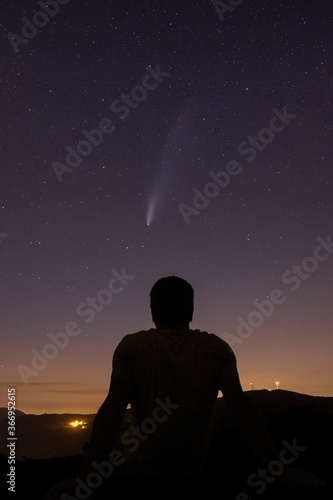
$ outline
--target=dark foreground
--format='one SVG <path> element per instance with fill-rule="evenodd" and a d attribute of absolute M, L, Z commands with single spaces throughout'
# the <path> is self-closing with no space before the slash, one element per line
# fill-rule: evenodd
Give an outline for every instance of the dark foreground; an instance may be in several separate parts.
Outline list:
<path fill-rule="evenodd" d="M 274 464 L 271 470 L 265 470 L 228 419 L 219 419 L 213 433 L 208 463 L 204 471 L 194 476 L 166 478 L 127 478 L 123 476 L 111 476 L 107 484 L 102 485 L 98 499 L 111 499 L 116 492 L 126 496 L 143 494 L 147 497 L 168 497 L 173 498 L 179 495 L 189 496 L 194 493 L 206 497 L 215 495 L 224 500 L 327 500 L 333 498 L 333 483 L 332 479 L 333 467 L 332 451 L 333 447 L 333 415 L 329 412 L 323 412 L 314 406 L 302 404 L 287 411 L 265 411 L 267 421 L 273 437 L 281 450 L 285 450 L 281 458 L 290 462 L 290 466 L 307 470 L 328 480 L 328 484 L 323 488 L 312 490 L 287 487 L 278 481 L 279 470 L 284 464 Z M 75 474 L 82 460 L 83 455 L 41 460 L 28 459 L 16 463 L 16 493 L 8 492 L 6 483 L 5 472 L 8 468 L 6 456 L 0 456 L 1 484 L 0 498 L 11 498 L 15 500 L 28 499 L 41 500 L 52 485 Z"/>
<path fill-rule="evenodd" d="M 110 499 L 114 493 L 135 494 L 141 493 L 158 496 L 182 494 L 183 490 L 188 494 L 203 491 L 205 495 L 212 496 L 212 487 L 218 487 L 217 492 L 222 499 L 231 500 L 276 500 L 302 499 L 325 500 L 333 498 L 333 485 L 331 480 L 326 487 L 310 491 L 303 489 L 288 488 L 280 483 L 268 470 L 264 470 L 235 431 L 231 430 L 224 432 L 220 429 L 212 443 L 210 458 L 205 471 L 199 475 L 183 478 L 139 478 L 111 477 L 108 483 L 100 493 L 99 499 Z M 41 460 L 29 460 L 17 462 L 16 473 L 16 494 L 7 491 L 7 495 L 0 498 L 27 499 L 41 500 L 50 487 L 57 482 L 74 475 L 82 460 L 82 456 L 76 456 Z M 291 445 L 296 442 L 298 446 L 308 448 L 295 461 L 292 465 L 303 468 L 326 478 L 331 479 L 333 461 L 330 453 L 327 457 L 323 452 L 323 448 L 332 449 L 332 438 L 328 439 L 323 447 L 319 441 L 304 438 L 298 431 L 296 438 L 290 434 L 286 441 Z M 7 467 L 3 459 L 1 466 L 2 472 Z M 293 455 L 288 452 L 288 460 Z"/>

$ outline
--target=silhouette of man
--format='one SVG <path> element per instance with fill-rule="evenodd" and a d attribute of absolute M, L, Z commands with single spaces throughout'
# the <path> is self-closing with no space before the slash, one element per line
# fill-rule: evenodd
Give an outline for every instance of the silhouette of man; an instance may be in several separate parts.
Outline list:
<path fill-rule="evenodd" d="M 105 478 L 117 475 L 138 476 L 184 476 L 200 472 L 206 463 L 214 413 L 218 391 L 221 390 L 238 428 L 263 463 L 269 464 L 273 460 L 279 460 L 279 453 L 266 428 L 265 420 L 247 398 L 241 387 L 234 353 L 226 342 L 214 334 L 190 328 L 194 306 L 194 292 L 192 286 L 180 277 L 170 276 L 159 279 L 151 289 L 150 300 L 152 318 L 156 328 L 126 335 L 119 343 L 114 353 L 110 387 L 108 395 L 97 413 L 84 462 L 75 479 L 60 485 L 49 493 L 47 499 L 59 498 L 68 499 L 72 496 L 58 496 L 61 491 L 79 495 L 90 490 L 90 499 L 97 493 L 99 484 L 98 475 Z M 279 478 L 291 484 L 309 486 L 321 485 L 321 480 L 306 472 L 286 468 Z M 130 425 L 122 429 L 126 408 L 131 405 L 131 418 Z"/>

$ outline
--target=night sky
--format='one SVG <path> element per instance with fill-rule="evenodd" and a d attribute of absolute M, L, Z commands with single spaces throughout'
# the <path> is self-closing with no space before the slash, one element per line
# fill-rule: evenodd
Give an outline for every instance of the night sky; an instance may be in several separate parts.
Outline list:
<path fill-rule="evenodd" d="M 1 5 L 1 111 L 0 144 L 1 157 L 0 262 L 1 407 L 7 405 L 7 387 L 16 387 L 17 408 L 28 413 L 95 413 L 107 394 L 113 351 L 123 335 L 152 327 L 148 295 L 156 279 L 173 274 L 188 280 L 195 289 L 195 311 L 191 327 L 208 331 L 230 341 L 236 355 L 243 389 L 274 389 L 278 380 L 281 388 L 313 395 L 333 396 L 333 286 L 332 107 L 333 70 L 332 1 L 247 1 L 213 2 L 201 0 L 117 0 L 50 2 L 43 10 L 42 2 L 21 0 Z"/>

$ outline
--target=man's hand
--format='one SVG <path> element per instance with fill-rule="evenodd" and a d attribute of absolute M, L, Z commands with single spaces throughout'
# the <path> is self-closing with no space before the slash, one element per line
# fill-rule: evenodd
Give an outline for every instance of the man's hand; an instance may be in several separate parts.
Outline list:
<path fill-rule="evenodd" d="M 291 468 L 286 467 L 280 476 L 277 477 L 277 479 L 286 484 L 296 487 L 300 487 L 313 489 L 323 487 L 327 485 L 328 481 L 309 472 L 301 469 Z"/>
<path fill-rule="evenodd" d="M 77 481 L 76 483 L 75 478 L 70 478 L 59 483 L 52 487 L 47 493 L 44 498 L 44 500 L 61 500 L 61 495 L 65 493 L 74 497 L 75 499 L 75 490 L 77 486 Z"/>

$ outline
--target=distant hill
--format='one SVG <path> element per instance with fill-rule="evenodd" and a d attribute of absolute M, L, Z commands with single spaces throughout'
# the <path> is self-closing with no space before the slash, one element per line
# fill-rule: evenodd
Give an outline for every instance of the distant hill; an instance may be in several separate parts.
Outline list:
<path fill-rule="evenodd" d="M 0 421 L 4 419 L 7 420 L 8 416 L 8 409 L 6 408 L 1 407 L 0 410 Z M 25 413 L 19 410 L 15 410 L 16 416 L 17 417 L 19 417 L 25 415 Z"/>
<path fill-rule="evenodd" d="M 323 415 L 333 415 L 333 397 L 314 396 L 280 389 L 275 390 L 261 390 L 245 391 L 248 398 L 258 406 L 265 416 L 285 417 L 287 418 L 297 409 L 303 408 L 314 415 L 319 417 Z M 215 420 L 215 425 L 217 425 L 222 421 L 227 424 L 230 420 L 230 414 L 226 402 L 223 397 L 217 400 Z"/>

